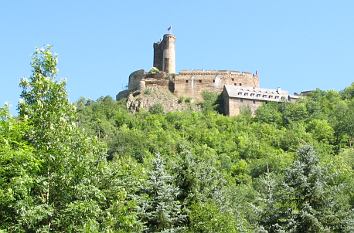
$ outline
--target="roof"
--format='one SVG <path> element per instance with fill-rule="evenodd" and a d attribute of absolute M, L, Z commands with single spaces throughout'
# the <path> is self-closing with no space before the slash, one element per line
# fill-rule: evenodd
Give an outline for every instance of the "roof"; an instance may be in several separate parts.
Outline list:
<path fill-rule="evenodd" d="M 280 88 L 274 89 L 258 88 L 239 86 L 229 85 L 225 85 L 224 89 L 230 98 L 249 99 L 253 100 L 268 101 L 278 102 L 286 100 L 288 100 L 289 96 L 287 91 L 281 90 Z"/>

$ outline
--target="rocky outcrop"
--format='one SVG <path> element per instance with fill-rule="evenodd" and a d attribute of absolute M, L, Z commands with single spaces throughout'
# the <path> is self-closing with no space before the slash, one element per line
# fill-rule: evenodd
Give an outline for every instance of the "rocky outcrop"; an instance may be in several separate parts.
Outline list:
<path fill-rule="evenodd" d="M 134 113 L 143 110 L 148 110 L 152 107 L 157 104 L 163 106 L 164 112 L 179 111 L 192 110 L 197 111 L 201 109 L 199 103 L 195 103 L 192 99 L 186 98 L 179 98 L 174 95 L 169 91 L 165 89 L 162 89 L 158 87 L 147 87 L 142 92 L 138 91 L 132 92 L 128 95 L 126 105 L 128 110 Z"/>

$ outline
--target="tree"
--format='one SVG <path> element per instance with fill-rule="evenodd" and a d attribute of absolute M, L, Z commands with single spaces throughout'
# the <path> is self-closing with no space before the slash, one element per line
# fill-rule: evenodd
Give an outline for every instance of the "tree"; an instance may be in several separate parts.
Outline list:
<path fill-rule="evenodd" d="M 349 100 L 354 98 L 354 82 L 348 87 L 347 87 L 342 91 L 341 92 L 341 96 L 344 98 Z"/>
<path fill-rule="evenodd" d="M 340 191 L 339 187 L 331 184 L 331 178 L 327 175 L 325 170 L 319 164 L 319 160 L 311 146 L 304 146 L 299 149 L 297 158 L 292 165 L 286 170 L 284 179 L 282 184 L 280 184 L 274 193 L 274 201 L 270 201 L 265 213 L 261 219 L 261 225 L 269 232 L 346 232 L 347 228 L 345 221 L 350 212 L 336 202 L 336 192 Z M 271 193 L 268 189 L 267 193 Z"/>
<path fill-rule="evenodd" d="M 270 103 L 265 104 L 260 107 L 256 110 L 256 120 L 263 123 L 269 123 L 281 125 L 282 117 L 282 116 L 278 109 L 279 109 L 279 103 L 274 103 L 270 102 Z"/>
<path fill-rule="evenodd" d="M 173 185 L 173 177 L 167 174 L 165 170 L 164 164 L 160 154 L 157 153 L 153 161 L 153 168 L 149 175 L 148 185 L 146 191 L 148 198 L 147 202 L 143 206 L 143 218 L 146 222 L 147 232 L 177 232 L 181 230 L 184 217 L 181 213 L 181 206 L 177 198 L 179 192 L 177 188 Z"/>
<path fill-rule="evenodd" d="M 207 112 L 214 111 L 221 112 L 221 103 L 222 103 L 221 99 L 221 95 L 218 95 L 217 93 L 205 91 L 202 94 L 203 100 L 202 107 L 203 111 Z"/>
<path fill-rule="evenodd" d="M 49 231 L 53 230 L 60 231 L 77 231 L 87 223 L 97 219 L 101 212 L 98 204 L 104 198 L 97 186 L 99 171 L 97 167 L 104 162 L 104 148 L 95 140 L 84 134 L 77 126 L 75 108 L 68 100 L 64 81 L 56 81 L 57 66 L 57 58 L 53 53 L 50 46 L 35 50 L 32 60 L 33 73 L 28 79 L 21 80 L 20 85 L 22 87 L 21 100 L 19 104 L 20 119 L 29 125 L 29 129 L 26 133 L 26 139 L 35 149 L 36 158 L 42 162 L 36 181 L 35 187 L 30 191 L 35 198 L 35 207 L 23 211 L 23 218 L 27 219 L 25 223 L 27 231 Z"/>
<path fill-rule="evenodd" d="M 208 200 L 210 201 L 204 202 L 195 203 L 191 206 L 190 221 L 191 221 L 190 232 L 224 233 L 234 233 L 238 232 L 236 229 L 236 224 L 234 218 L 230 213 L 221 211 L 214 201 Z"/>
<path fill-rule="evenodd" d="M 326 142 L 331 142 L 334 138 L 334 130 L 326 120 L 316 119 L 314 119 L 309 122 L 307 127 L 309 132 L 311 132 L 314 138 L 319 141 Z"/>
<path fill-rule="evenodd" d="M 347 103 L 345 102 L 338 103 L 336 106 L 335 111 L 331 114 L 333 127 L 335 131 L 335 134 L 337 142 L 337 145 L 340 149 L 341 143 L 341 141 L 343 141 L 351 147 L 353 145 L 354 139 L 354 100 L 351 101 Z"/>
<path fill-rule="evenodd" d="M 7 230 L 11 232 L 22 232 L 26 231 L 26 224 L 33 222 L 36 213 L 34 211 L 31 219 L 25 212 L 30 209 L 35 209 L 35 205 L 36 197 L 32 196 L 32 190 L 35 186 L 37 175 L 43 163 L 34 154 L 34 148 L 25 141 L 25 133 L 28 127 L 25 122 L 19 122 L 14 118 L 9 115 L 8 108 L 6 107 L 0 109 L 0 232 L 3 230 Z"/>

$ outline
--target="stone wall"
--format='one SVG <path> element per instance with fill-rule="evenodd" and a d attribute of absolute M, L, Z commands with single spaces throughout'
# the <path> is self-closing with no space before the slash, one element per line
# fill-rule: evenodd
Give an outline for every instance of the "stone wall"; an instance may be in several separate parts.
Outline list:
<path fill-rule="evenodd" d="M 144 81 L 145 87 L 155 87 L 161 90 L 167 90 L 173 93 L 173 90 L 174 86 L 171 80 L 167 79 L 145 79 Z"/>
<path fill-rule="evenodd" d="M 163 41 L 159 41 L 161 42 L 154 43 L 153 46 L 154 50 L 153 67 L 155 67 L 161 71 L 163 70 L 163 51 L 165 46 L 165 42 Z"/>
<path fill-rule="evenodd" d="M 224 110 L 224 114 L 226 115 L 233 116 L 237 116 L 244 109 L 249 108 L 251 111 L 253 115 L 254 115 L 256 111 L 262 104 L 266 102 L 266 101 L 255 100 L 249 99 L 238 98 L 230 97 L 227 92 L 225 88 L 222 94 L 223 96 Z"/>
<path fill-rule="evenodd" d="M 129 91 L 133 91 L 136 90 L 140 88 L 140 83 L 145 77 L 145 71 L 143 69 L 132 72 L 129 76 L 128 89 Z"/>
<path fill-rule="evenodd" d="M 244 99 L 232 98 L 228 97 L 226 98 L 225 99 L 225 104 L 227 104 L 227 106 L 225 109 L 225 114 L 231 116 L 235 116 L 239 114 L 244 109 L 249 108 L 251 111 L 253 115 L 254 115 L 256 111 L 265 101 L 252 100 L 248 99 Z"/>
<path fill-rule="evenodd" d="M 191 97 L 197 100 L 202 100 L 202 93 L 205 91 L 221 93 L 223 89 L 224 85 L 246 86 L 253 87 L 259 87 L 259 79 L 257 75 L 250 73 L 246 72 L 228 71 L 181 71 L 180 73 L 176 74 L 173 81 L 174 83 L 174 94 L 179 97 L 183 96 L 186 97 Z"/>

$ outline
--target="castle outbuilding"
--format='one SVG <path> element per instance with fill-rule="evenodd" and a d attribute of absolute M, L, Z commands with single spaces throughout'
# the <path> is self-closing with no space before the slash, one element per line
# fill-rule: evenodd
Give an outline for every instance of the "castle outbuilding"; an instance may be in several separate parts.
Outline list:
<path fill-rule="evenodd" d="M 131 73 L 129 77 L 128 88 L 124 93 L 131 93 L 137 91 L 142 91 L 148 87 L 155 87 L 169 91 L 178 97 L 187 97 L 199 101 L 203 100 L 202 96 L 203 92 L 214 92 L 223 96 L 225 109 L 224 110 L 225 114 L 233 116 L 239 114 L 242 108 L 249 108 L 254 113 L 259 106 L 270 101 L 274 102 L 294 100 L 298 97 L 291 96 L 285 91 L 260 88 L 260 82 L 258 73 L 245 72 L 226 70 L 183 70 L 176 74 L 176 51 L 175 47 L 176 37 L 170 33 L 164 35 L 162 40 L 153 44 L 154 53 L 153 60 L 153 68 L 148 72 L 140 70 Z M 123 91 L 117 95 L 117 99 L 121 98 Z"/>

